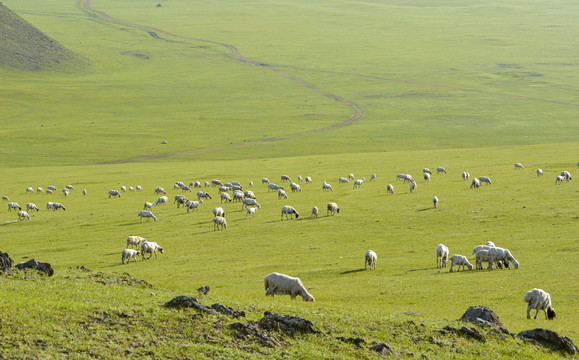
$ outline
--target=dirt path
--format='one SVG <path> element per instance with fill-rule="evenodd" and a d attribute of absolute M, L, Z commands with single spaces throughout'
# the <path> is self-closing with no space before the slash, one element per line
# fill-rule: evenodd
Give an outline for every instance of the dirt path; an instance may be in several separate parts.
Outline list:
<path fill-rule="evenodd" d="M 200 149 L 181 152 L 146 156 L 104 163 L 102 164 L 107 164 L 126 163 L 178 156 L 210 152 L 244 147 L 284 140 L 309 135 L 325 132 L 341 128 L 355 123 L 364 117 L 364 110 L 358 105 L 350 101 L 321 89 L 295 76 L 284 71 L 251 59 L 242 55 L 235 46 L 225 43 L 174 34 L 164 30 L 145 25 L 128 22 L 114 18 L 103 12 L 92 8 L 90 4 L 91 0 L 83 0 L 83 6 L 85 10 L 111 22 L 147 30 L 151 36 L 158 38 L 158 34 L 164 35 L 181 39 L 196 41 L 220 46 L 228 49 L 233 57 L 242 62 L 276 73 L 326 97 L 336 101 L 350 108 L 353 114 L 345 121 L 323 128 L 271 138 L 249 142 Z"/>

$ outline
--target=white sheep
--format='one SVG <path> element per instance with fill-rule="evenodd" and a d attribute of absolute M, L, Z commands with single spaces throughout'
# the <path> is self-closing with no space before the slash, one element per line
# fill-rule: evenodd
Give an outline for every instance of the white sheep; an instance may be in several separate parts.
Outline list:
<path fill-rule="evenodd" d="M 249 187 L 253 187 L 253 183 L 251 180 L 249 183 Z"/>
<path fill-rule="evenodd" d="M 299 182 L 303 182 L 303 179 L 301 175 L 298 175 L 298 180 Z"/>
<path fill-rule="evenodd" d="M 481 176 L 478 178 L 481 183 L 487 183 L 488 185 L 492 185 L 492 182 L 490 178 L 485 176 Z"/>
<path fill-rule="evenodd" d="M 126 249 L 127 249 L 135 247 L 137 249 L 138 249 L 140 244 L 146 241 L 146 239 L 140 236 L 134 236 L 132 235 L 128 237 L 126 243 Z"/>
<path fill-rule="evenodd" d="M 336 202 L 331 202 L 327 204 L 327 215 L 328 217 L 330 213 L 333 215 L 340 212 L 340 210 Z"/>
<path fill-rule="evenodd" d="M 220 191 L 218 192 L 227 192 L 231 190 L 231 187 L 224 186 L 220 186 L 218 190 Z"/>
<path fill-rule="evenodd" d="M 241 201 L 245 198 L 247 197 L 248 198 L 243 192 L 239 191 L 234 191 L 233 194 L 233 202 L 237 202 Z M 245 192 L 253 194 L 251 191 L 247 191 Z M 254 196 L 256 195 L 252 195 Z"/>
<path fill-rule="evenodd" d="M 369 181 L 371 182 L 376 179 L 376 174 L 374 173 L 372 173 Z"/>
<path fill-rule="evenodd" d="M 354 180 L 355 179 L 354 174 L 350 173 L 348 176 L 349 179 Z"/>
<path fill-rule="evenodd" d="M 333 191 L 333 190 L 332 186 L 324 181 L 322 185 L 322 189 L 323 191 L 327 191 L 328 190 Z"/>
<path fill-rule="evenodd" d="M 56 202 L 55 201 L 52 205 L 52 210 L 53 210 L 57 211 L 55 210 L 62 209 L 64 211 L 66 210 L 64 206 L 63 205 L 63 204 Z"/>
<path fill-rule="evenodd" d="M 249 214 L 251 218 L 254 218 L 255 214 L 257 210 L 257 208 L 247 208 L 246 217 L 246 219 Z"/>
<path fill-rule="evenodd" d="M 474 248 L 473 249 L 472 255 L 474 255 L 480 251 L 487 250 L 494 246 L 494 243 L 492 246 L 488 245 L 484 244 L 486 245 L 479 245 Z"/>
<path fill-rule="evenodd" d="M 411 194 L 412 192 L 417 190 L 417 185 L 415 181 L 412 181 L 410 184 L 410 190 Z"/>
<path fill-rule="evenodd" d="M 291 182 L 290 187 L 293 193 L 294 192 L 301 192 L 302 190 L 300 185 L 296 183 Z"/>
<path fill-rule="evenodd" d="M 143 191 L 142 187 L 138 185 L 136 187 L 137 192 L 138 191 Z"/>
<path fill-rule="evenodd" d="M 53 190 L 47 189 L 46 194 L 53 194 Z"/>
<path fill-rule="evenodd" d="M 174 204 L 176 203 L 178 209 L 181 205 L 185 206 L 188 201 L 189 203 L 189 199 L 186 197 L 182 195 L 178 195 L 174 197 Z"/>
<path fill-rule="evenodd" d="M 273 191 L 278 191 L 280 189 L 284 190 L 284 187 L 282 186 L 277 185 L 273 183 L 270 183 L 268 186 L 268 192 Z"/>
<path fill-rule="evenodd" d="M 183 192 L 187 191 L 192 192 L 192 190 L 189 186 L 185 185 L 181 185 L 180 188 L 182 191 Z"/>
<path fill-rule="evenodd" d="M 201 188 L 201 183 L 199 181 L 195 181 L 193 185 L 194 188 Z"/>
<path fill-rule="evenodd" d="M 305 180 L 306 182 L 306 184 L 311 184 L 312 182 L 312 178 L 310 176 L 306 176 Z"/>
<path fill-rule="evenodd" d="M 406 181 L 406 174 L 397 174 L 397 176 L 396 181 L 403 180 L 405 183 Z"/>
<path fill-rule="evenodd" d="M 150 242 L 146 241 L 142 243 L 140 248 L 141 250 L 142 259 L 144 260 L 146 259 L 150 259 L 152 256 L 154 252 L 155 255 L 156 260 L 157 258 L 157 251 L 164 253 L 164 249 L 161 247 L 155 242 Z M 148 253 L 151 255 L 147 258 L 144 258 L 146 253 Z"/>
<path fill-rule="evenodd" d="M 166 194 L 166 193 L 165 189 L 161 187 L 157 187 L 154 191 L 155 194 L 160 195 L 162 192 L 162 194 Z"/>
<path fill-rule="evenodd" d="M 211 184 L 207 181 L 205 181 L 204 184 L 205 187 L 209 187 L 210 185 Z"/>
<path fill-rule="evenodd" d="M 223 217 L 217 216 L 213 218 L 214 227 L 214 231 L 217 230 L 219 230 L 220 225 L 221 227 L 221 229 L 227 229 L 227 222 L 225 218 Z"/>
<path fill-rule="evenodd" d="M 479 249 L 476 253 L 476 268 L 477 270 L 481 270 L 483 268 L 482 265 L 483 262 L 488 262 L 489 264 L 489 269 L 490 267 L 490 256 L 488 252 L 488 248 L 486 249 Z"/>
<path fill-rule="evenodd" d="M 178 188 L 182 186 L 183 185 L 185 185 L 184 182 L 180 181 L 178 181 L 174 184 L 178 186 L 175 188 Z"/>
<path fill-rule="evenodd" d="M 47 202 L 46 206 L 46 210 L 54 210 L 53 207 L 54 203 L 52 202 Z"/>
<path fill-rule="evenodd" d="M 150 209 L 154 206 L 156 206 L 156 204 L 154 203 L 149 202 L 145 202 L 144 205 L 143 210 Z"/>
<path fill-rule="evenodd" d="M 423 173 L 433 174 L 432 173 L 428 168 L 424 168 L 422 169 Z"/>
<path fill-rule="evenodd" d="M 255 199 L 256 197 L 254 193 L 253 192 L 253 191 L 246 190 L 243 194 L 244 197 L 250 199 Z"/>
<path fill-rule="evenodd" d="M 27 211 L 34 210 L 39 211 L 39 208 L 33 203 L 27 203 L 26 205 Z"/>
<path fill-rule="evenodd" d="M 26 192 L 27 193 L 34 193 L 34 191 L 33 187 L 27 187 Z"/>
<path fill-rule="evenodd" d="M 109 190 L 108 192 L 108 196 L 110 199 L 112 195 L 112 197 L 116 197 L 120 198 L 121 196 L 120 192 L 116 190 Z"/>
<path fill-rule="evenodd" d="M 495 247 L 495 246 L 494 242 L 490 241 L 488 241 L 484 244 L 491 247 Z"/>
<path fill-rule="evenodd" d="M 350 179 L 349 181 L 348 179 L 344 177 L 340 177 L 338 180 L 339 184 L 350 183 Z"/>
<path fill-rule="evenodd" d="M 520 163 L 515 163 L 514 168 L 516 170 L 520 169 L 523 170 L 524 170 L 524 166 Z"/>
<path fill-rule="evenodd" d="M 281 182 L 291 181 L 290 177 L 287 175 L 282 175 L 281 178 Z"/>
<path fill-rule="evenodd" d="M 42 187 L 38 187 L 36 190 L 37 193 L 44 193 L 44 191 Z"/>
<path fill-rule="evenodd" d="M 430 182 L 430 174 L 425 172 L 424 174 L 423 172 L 424 181 L 429 182 Z"/>
<path fill-rule="evenodd" d="M 465 171 L 465 172 L 462 173 L 463 182 L 464 181 L 465 181 L 469 179 L 470 178 L 470 174 L 469 173 Z"/>
<path fill-rule="evenodd" d="M 270 184 L 270 182 L 268 178 L 262 178 L 261 182 L 263 183 L 261 184 Z"/>
<path fill-rule="evenodd" d="M 436 249 L 436 256 L 437 268 L 439 268 L 446 267 L 448 262 L 449 251 L 448 247 L 442 244 L 439 244 Z M 440 267 L 439 264 L 439 257 L 440 259 Z"/>
<path fill-rule="evenodd" d="M 536 313 L 534 319 L 537 319 L 538 314 L 539 310 L 543 310 L 545 314 L 547 320 L 553 320 L 556 316 L 555 310 L 552 306 L 550 294 L 541 289 L 532 289 L 526 293 L 524 297 L 524 301 L 528 303 L 527 310 L 527 319 L 531 319 L 531 310 L 536 308 Z"/>
<path fill-rule="evenodd" d="M 50 190 L 55 191 L 58 189 L 54 186 L 48 186 L 47 189 Z"/>
<path fill-rule="evenodd" d="M 235 184 L 231 186 L 231 189 L 236 190 L 242 191 L 243 190 L 242 186 L 238 185 L 235 185 Z"/>
<path fill-rule="evenodd" d="M 543 170 L 539 168 L 538 168 L 536 172 L 537 173 L 537 177 L 539 177 L 543 176 Z"/>
<path fill-rule="evenodd" d="M 203 204 L 203 200 L 198 200 L 200 201 L 190 201 L 185 204 L 185 205 L 187 209 L 187 213 L 188 213 L 193 210 L 197 211 L 198 212 L 199 205 L 202 204 Z"/>
<path fill-rule="evenodd" d="M 124 249 L 122 252 L 122 264 L 124 265 L 126 260 L 127 265 L 129 263 L 131 258 L 133 258 L 137 263 L 136 257 L 141 254 L 140 251 L 135 250 L 131 249 Z"/>
<path fill-rule="evenodd" d="M 215 208 L 214 207 L 213 212 L 214 216 L 219 217 L 225 217 L 226 215 L 226 214 L 223 208 L 219 207 Z"/>
<path fill-rule="evenodd" d="M 389 184 L 387 186 L 387 195 L 388 193 L 393 194 L 395 193 L 393 185 Z"/>
<path fill-rule="evenodd" d="M 314 206 L 313 206 L 311 214 L 311 217 L 315 217 L 317 218 L 319 214 L 319 210 L 318 207 Z"/>
<path fill-rule="evenodd" d="M 65 197 L 68 197 L 69 193 L 69 189 L 64 188 L 63 190 L 62 188 L 62 191 Z"/>
<path fill-rule="evenodd" d="M 286 219 L 288 219 L 288 215 L 290 215 L 290 219 L 293 219 L 293 215 L 295 214 L 297 220 L 299 218 L 299 214 L 296 210 L 296 209 L 291 206 L 286 206 L 288 205 L 284 206 L 283 206 L 281 210 L 281 220 L 283 220 L 283 216 L 284 214 L 286 215 Z"/>
<path fill-rule="evenodd" d="M 572 179 L 571 174 L 567 171 L 562 171 L 560 174 L 560 176 L 563 176 L 565 178 L 566 182 L 570 182 Z"/>
<path fill-rule="evenodd" d="M 133 186 L 129 186 L 129 192 L 134 192 L 135 190 Z"/>
<path fill-rule="evenodd" d="M 246 198 L 242 199 L 242 211 L 244 208 L 248 208 L 250 206 L 257 206 L 257 208 L 261 208 L 260 204 L 254 199 L 251 199 Z"/>
<path fill-rule="evenodd" d="M 216 179 L 213 179 L 211 182 L 212 186 L 220 186 L 224 184 L 220 181 Z"/>
<path fill-rule="evenodd" d="M 557 176 L 556 179 L 556 184 L 563 184 L 563 183 L 565 179 L 563 176 Z"/>
<path fill-rule="evenodd" d="M 354 181 L 354 184 L 353 189 L 355 189 L 361 187 L 363 183 L 365 180 L 365 178 L 361 178 L 363 179 L 358 179 Z"/>
<path fill-rule="evenodd" d="M 479 179 L 475 178 L 473 178 L 471 184 L 470 188 L 474 188 L 472 187 L 478 188 L 480 187 L 480 183 Z"/>
<path fill-rule="evenodd" d="M 82 191 L 83 196 L 86 196 L 87 195 L 87 191 L 88 190 L 84 189 Z"/>
<path fill-rule="evenodd" d="M 301 296 L 304 301 L 315 301 L 315 299 L 307 290 L 299 278 L 295 278 L 284 274 L 276 273 L 272 273 L 265 277 L 264 282 L 266 292 L 266 296 L 270 296 L 275 297 L 275 295 L 290 295 L 291 299 L 295 299 L 298 295 Z"/>
<path fill-rule="evenodd" d="M 212 199 L 212 197 L 207 192 L 199 191 L 198 193 L 197 191 L 198 200 L 205 199 Z"/>
<path fill-rule="evenodd" d="M 151 211 L 141 210 L 140 212 L 139 210 L 138 216 L 140 217 L 140 221 L 141 223 L 143 218 L 147 218 L 147 222 L 149 222 L 151 218 L 155 221 L 157 221 L 157 219 Z"/>
<path fill-rule="evenodd" d="M 126 186 L 121 186 L 120 188 L 122 192 L 126 192 L 127 190 Z"/>
<path fill-rule="evenodd" d="M 498 261 L 503 261 L 505 267 L 510 268 L 508 263 L 512 262 L 515 269 L 518 269 L 519 263 L 512 255 L 508 249 L 501 248 L 497 247 L 492 247 L 486 251 L 490 252 L 489 253 L 489 267 L 492 271 L 493 267 L 493 264 Z"/>
<path fill-rule="evenodd" d="M 370 250 L 368 250 L 365 254 L 365 270 L 366 270 L 368 265 L 369 265 L 371 270 L 374 269 L 375 269 L 377 260 L 377 255 L 374 251 Z"/>
<path fill-rule="evenodd" d="M 222 204 L 223 200 L 225 200 L 227 202 L 232 202 L 232 199 L 228 192 L 224 192 L 220 194 L 220 199 Z"/>
<path fill-rule="evenodd" d="M 75 188 L 71 185 L 66 185 L 65 188 L 69 190 L 74 190 Z"/>
<path fill-rule="evenodd" d="M 163 204 L 163 205 L 167 203 L 168 201 L 168 197 L 166 196 L 161 196 L 161 198 L 160 196 L 156 202 L 155 201 L 155 206 L 158 206 L 159 204 Z"/>
<path fill-rule="evenodd" d="M 288 196 L 286 192 L 284 191 L 286 190 L 279 189 L 278 192 L 278 200 L 283 198 L 288 199 Z"/>
<path fill-rule="evenodd" d="M 457 266 L 457 271 L 460 271 L 460 266 L 462 266 L 463 270 L 466 265 L 469 271 L 470 270 L 474 269 L 472 265 L 465 256 L 459 255 L 454 255 L 450 257 L 451 264 L 450 268 L 450 272 L 453 272 L 453 268 L 456 264 Z"/>
<path fill-rule="evenodd" d="M 17 216 L 18 214 L 18 221 L 21 221 L 25 219 L 30 220 L 31 217 L 30 216 L 27 212 L 23 211 L 18 211 Z"/>
<path fill-rule="evenodd" d="M 432 200 L 433 202 L 433 208 L 437 208 L 439 201 L 438 197 L 436 196 L 434 196 Z"/>
<path fill-rule="evenodd" d="M 18 203 L 14 202 L 10 202 L 8 205 L 8 210 L 9 212 L 13 210 L 13 209 L 16 210 L 14 209 L 22 210 L 22 209 Z"/>
<path fill-rule="evenodd" d="M 242 186 L 240 182 L 238 181 L 233 181 L 231 182 L 232 186 Z"/>
<path fill-rule="evenodd" d="M 438 167 L 437 170 L 437 174 L 444 173 L 446 174 L 447 172 L 444 167 Z"/>

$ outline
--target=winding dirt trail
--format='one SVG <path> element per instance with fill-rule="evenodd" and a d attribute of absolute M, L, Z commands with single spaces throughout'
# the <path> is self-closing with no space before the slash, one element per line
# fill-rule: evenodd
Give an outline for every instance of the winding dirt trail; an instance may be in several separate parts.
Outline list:
<path fill-rule="evenodd" d="M 174 34 L 167 31 L 150 26 L 128 22 L 112 17 L 101 11 L 92 8 L 90 4 L 91 0 L 83 0 L 83 6 L 86 11 L 93 13 L 106 20 L 115 23 L 147 30 L 153 35 L 160 34 L 181 39 L 196 41 L 220 46 L 228 49 L 234 58 L 240 61 L 278 74 L 326 97 L 342 104 L 350 108 L 353 114 L 345 121 L 326 127 L 298 133 L 248 142 L 193 150 L 173 153 L 145 156 L 134 158 L 102 163 L 103 164 L 113 164 L 134 162 L 178 156 L 187 155 L 232 149 L 279 141 L 309 135 L 325 132 L 341 128 L 356 123 L 365 116 L 364 110 L 358 105 L 348 100 L 319 88 L 287 72 L 259 62 L 242 55 L 235 46 L 225 43 Z"/>

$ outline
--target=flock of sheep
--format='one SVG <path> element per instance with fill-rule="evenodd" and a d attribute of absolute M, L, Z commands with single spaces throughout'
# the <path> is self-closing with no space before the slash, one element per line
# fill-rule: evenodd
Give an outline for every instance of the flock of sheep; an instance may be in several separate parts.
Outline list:
<path fill-rule="evenodd" d="M 246 217 L 254 217 L 260 206 L 253 191 L 243 189 L 242 185 L 236 181 L 222 183 L 214 178 L 210 183 L 205 180 L 204 187 L 218 187 L 220 203 L 242 202 L 242 210 L 246 208 Z M 283 274 L 273 273 L 264 278 L 266 296 L 289 295 L 293 299 L 300 295 L 305 301 L 314 301 L 314 296 L 307 291 L 300 279 Z M 518 270 L 519 264 L 508 249 L 498 248 L 490 241 L 483 245 L 476 246 L 473 250 L 477 270 L 483 268 L 482 262 L 488 263 L 488 269 L 499 268 L 510 268 L 511 262 L 514 268 Z M 164 249 L 156 243 L 147 241 L 144 237 L 130 235 L 127 239 L 126 248 L 122 251 L 121 260 L 124 265 L 132 259 L 137 260 L 137 256 L 141 255 L 143 260 L 149 259 L 154 255 L 157 259 L 157 251 L 163 253 Z M 191 200 L 183 195 L 175 195 L 173 203 L 190 211 L 198 211 L 199 206 L 212 198 L 210 194 L 203 190 L 200 182 L 191 182 L 188 186 L 179 181 L 174 184 L 174 190 L 192 193 L 192 189 L 197 188 L 197 200 Z M 534 289 L 525 294 L 524 300 L 528 303 L 527 317 L 530 318 L 530 309 L 537 309 L 536 318 L 539 310 L 545 311 L 546 319 L 552 319 L 556 316 L 551 304 L 550 295 L 542 290 Z M 440 243 L 436 248 L 437 268 L 446 267 L 450 259 L 450 273 L 454 267 L 472 270 L 473 266 L 468 260 L 466 256 L 460 255 L 449 256 L 449 248 Z M 158 221 L 152 211 L 153 207 L 166 204 L 169 200 L 166 190 L 158 186 L 154 191 L 160 197 L 154 202 L 145 202 L 143 209 L 137 213 L 141 223 L 144 219 Z M 27 203 L 25 212 L 16 202 L 8 202 L 8 211 L 18 210 L 18 221 L 31 219 L 27 211 L 40 211 L 34 203 Z M 213 212 L 214 230 L 227 229 L 226 212 L 222 207 L 214 207 Z M 271 183 L 266 177 L 260 182 L 267 185 L 268 192 L 277 192 L 278 199 L 289 199 L 284 186 Z M 121 186 L 120 190 L 109 190 L 108 197 L 121 198 L 124 192 L 144 191 L 141 186 L 129 187 Z M 298 219 L 300 215 L 294 207 L 286 205 L 281 208 L 281 219 Z M 366 178 L 356 179 L 352 173 L 347 177 L 340 177 L 337 183 L 346 184 L 354 181 L 353 189 L 361 188 Z M 417 183 L 410 174 L 398 174 L 395 180 L 409 183 L 411 193 L 417 190 Z M 365 254 L 365 268 L 376 269 L 377 254 L 369 249 Z M 280 179 L 281 183 L 288 182 L 292 192 L 301 192 L 303 188 L 297 183 L 292 182 L 290 176 L 282 175 Z M 472 179 L 471 188 L 478 188 L 482 182 L 492 186 L 492 180 L 485 175 Z M 573 176 L 567 171 L 562 171 L 556 179 L 556 185 L 571 181 Z M 337 203 L 330 201 L 327 205 L 327 216 L 339 213 L 340 209 Z M 55 211 L 59 209 L 66 210 L 61 203 L 48 201 L 45 209 Z M 428 168 L 423 168 L 423 180 L 430 183 L 432 173 Z M 75 188 L 71 185 L 67 185 L 61 190 L 65 197 Z M 322 191 L 334 191 L 329 183 L 323 180 Z M 318 207 L 312 206 L 311 217 L 318 217 L 319 213 Z M 394 194 L 394 185 L 387 184 L 387 194 Z M 439 199 L 435 195 L 432 200 L 434 209 L 438 207 Z M 466 171 L 461 174 L 464 181 L 470 180 L 470 174 Z M 56 187 L 48 186 L 46 194 L 54 194 Z M 525 166 L 516 162 L 514 170 L 523 170 Z M 437 174 L 448 173 L 443 167 L 437 167 Z M 312 184 L 312 180 L 309 176 L 305 178 L 305 184 Z M 543 170 L 537 169 L 537 177 L 543 176 Z M 34 188 L 28 187 L 25 193 L 34 193 Z M 376 174 L 372 174 L 369 181 L 376 180 Z M 45 193 L 39 186 L 35 193 Z M 302 176 L 298 176 L 298 182 L 303 182 Z M 83 189 L 82 194 L 87 196 L 87 190 Z M 7 196 L 3 196 L 3 200 L 10 201 Z M 253 187 L 253 182 L 249 182 L 249 187 Z M 149 258 L 144 257 L 149 252 Z"/>

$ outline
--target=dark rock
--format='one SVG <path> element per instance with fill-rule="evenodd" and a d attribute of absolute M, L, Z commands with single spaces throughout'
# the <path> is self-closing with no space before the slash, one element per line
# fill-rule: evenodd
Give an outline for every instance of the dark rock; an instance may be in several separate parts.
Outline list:
<path fill-rule="evenodd" d="M 280 341 L 279 341 L 272 337 L 267 335 L 264 331 L 262 331 L 257 323 L 253 322 L 249 322 L 245 324 L 240 322 L 229 325 L 229 328 L 235 331 L 238 337 L 243 338 L 248 338 L 252 339 L 262 346 L 271 347 L 269 348 L 275 347 L 281 345 Z"/>
<path fill-rule="evenodd" d="M 196 298 L 183 295 L 174 298 L 165 304 L 165 307 L 190 308 L 194 308 L 200 311 L 204 312 L 208 314 L 216 314 L 217 312 L 213 309 L 199 302 L 198 302 Z"/>
<path fill-rule="evenodd" d="M 469 328 L 465 326 L 461 327 L 463 328 L 457 330 L 457 332 L 473 338 L 482 342 L 486 342 L 485 338 L 477 329 L 473 328 Z"/>
<path fill-rule="evenodd" d="M 490 326 L 503 327 L 503 324 L 496 313 L 487 307 L 480 305 L 478 306 L 469 308 L 460 319 L 462 321 L 468 321 L 481 326 Z"/>
<path fill-rule="evenodd" d="M 360 338 L 354 338 L 348 337 L 350 338 L 341 337 L 337 337 L 337 339 L 342 341 L 346 343 L 354 344 L 356 347 L 360 348 L 362 347 L 361 344 L 365 344 L 366 342 L 364 339 Z"/>
<path fill-rule="evenodd" d="M 389 345 L 384 343 L 381 343 L 374 346 L 370 347 L 369 348 L 369 349 L 375 351 L 379 354 L 385 356 L 396 356 L 396 354 L 393 350 Z"/>
<path fill-rule="evenodd" d="M 572 355 L 579 353 L 578 347 L 574 344 L 572 340 L 567 337 L 562 337 L 557 333 L 551 330 L 538 328 L 537 329 L 524 331 L 517 334 L 517 337 L 527 341 L 535 341 L 539 343 L 544 346 L 564 351 Z"/>
<path fill-rule="evenodd" d="M 229 308 L 217 303 L 211 305 L 211 308 L 223 314 L 234 317 L 235 318 L 241 317 L 245 317 L 245 312 L 243 311 L 238 311 L 231 308 Z"/>
<path fill-rule="evenodd" d="M 8 270 L 12 267 L 13 263 L 12 259 L 9 257 L 8 253 L 5 253 L 0 251 L 0 271 L 6 272 Z"/>
<path fill-rule="evenodd" d="M 21 270 L 24 269 L 34 269 L 38 271 L 43 272 L 49 276 L 52 276 L 54 273 L 54 271 L 49 263 L 40 263 L 33 259 L 29 260 L 29 261 L 17 264 L 16 267 Z"/>
<path fill-rule="evenodd" d="M 259 320 L 259 326 L 263 329 L 270 331 L 274 330 L 281 331 L 287 335 L 294 336 L 297 331 L 302 334 L 311 333 L 318 333 L 322 332 L 314 326 L 311 321 L 299 317 L 283 316 L 269 312 L 265 312 L 263 318 Z"/>
<path fill-rule="evenodd" d="M 205 287 L 201 287 L 197 289 L 196 290 L 196 291 L 203 295 L 207 295 L 210 291 L 210 287 L 208 286 L 203 286 Z"/>

